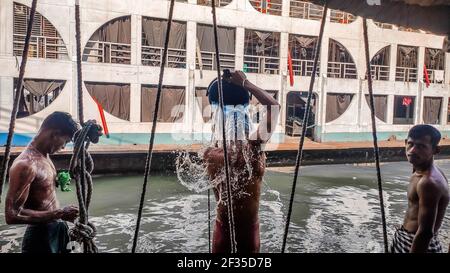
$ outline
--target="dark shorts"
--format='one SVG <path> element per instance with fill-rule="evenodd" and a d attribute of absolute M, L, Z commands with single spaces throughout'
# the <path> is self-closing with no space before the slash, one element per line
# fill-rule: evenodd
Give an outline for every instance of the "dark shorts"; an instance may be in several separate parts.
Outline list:
<path fill-rule="evenodd" d="M 70 241 L 68 230 L 68 225 L 63 221 L 56 221 L 50 223 L 44 224 L 28 225 L 22 241 L 22 253 L 68 253 L 71 251 L 67 249 L 67 246 Z"/>

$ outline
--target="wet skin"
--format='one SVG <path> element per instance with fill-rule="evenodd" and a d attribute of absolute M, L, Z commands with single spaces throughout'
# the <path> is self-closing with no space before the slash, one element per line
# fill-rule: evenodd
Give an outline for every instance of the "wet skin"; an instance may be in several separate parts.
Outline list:
<path fill-rule="evenodd" d="M 42 224 L 51 222 L 60 219 L 68 221 L 73 221 L 78 215 L 78 208 L 75 206 L 68 206 L 61 209 L 57 200 L 55 183 L 56 175 L 56 170 L 48 155 L 55 153 L 63 148 L 70 141 L 70 137 L 59 135 L 56 131 L 46 130 L 39 133 L 27 147 L 14 161 L 10 169 L 10 174 L 9 187 L 5 203 L 5 216 L 7 224 Z"/>
<path fill-rule="evenodd" d="M 262 179 L 264 174 L 266 160 L 264 152 L 261 151 L 261 145 L 268 141 L 275 127 L 280 106 L 276 100 L 266 92 L 248 81 L 244 73 L 240 71 L 232 72 L 230 78 L 224 79 L 232 83 L 243 87 L 257 98 L 260 104 L 267 107 L 267 113 L 262 118 L 257 130 L 249 136 L 248 141 L 238 141 L 226 147 L 230 164 L 230 180 L 240 184 L 239 190 L 242 194 L 232 191 L 233 216 L 235 224 L 234 228 L 235 234 L 236 247 L 238 253 L 255 253 L 260 251 L 259 219 L 258 214 Z M 227 207 L 227 203 L 223 202 L 220 198 L 227 197 L 226 180 L 224 174 L 224 152 L 222 148 L 210 147 L 204 152 L 203 157 L 210 180 L 219 180 L 218 186 L 214 188 L 215 197 L 218 202 L 216 221 L 214 229 L 212 253 L 228 253 L 232 252 L 231 247 Z M 248 157 L 250 162 L 246 162 L 244 156 L 244 151 L 247 151 Z M 246 163 L 249 163 L 252 169 L 251 174 L 246 167 Z"/>
<path fill-rule="evenodd" d="M 414 171 L 410 179 L 407 193 L 408 201 L 408 206 L 403 225 L 406 230 L 415 234 L 414 240 L 411 248 L 411 252 L 426 252 L 432 237 L 437 234 L 445 215 L 446 209 L 450 199 L 448 183 L 447 179 L 442 171 L 438 167 L 434 165 L 433 156 L 439 152 L 439 148 L 431 146 L 431 136 L 425 136 L 419 139 L 415 139 L 409 138 L 405 141 L 406 145 L 406 153 L 408 161 L 413 165 Z"/>

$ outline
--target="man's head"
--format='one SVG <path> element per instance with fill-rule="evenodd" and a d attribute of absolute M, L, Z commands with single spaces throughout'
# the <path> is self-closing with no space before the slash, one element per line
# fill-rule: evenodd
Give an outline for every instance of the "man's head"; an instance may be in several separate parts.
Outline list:
<path fill-rule="evenodd" d="M 51 154 L 55 153 L 64 148 L 67 143 L 71 141 L 75 133 L 78 129 L 78 124 L 74 121 L 72 117 L 69 113 L 61 112 L 54 112 L 46 117 L 41 125 L 40 129 L 38 134 L 43 137 L 44 145 L 46 146 L 47 152 Z"/>
<path fill-rule="evenodd" d="M 438 145 L 441 138 L 441 134 L 437 129 L 430 125 L 421 124 L 423 125 L 417 125 L 411 128 L 405 141 L 406 147 L 406 153 L 408 160 L 411 164 L 416 165 L 429 164 L 433 160 L 433 156 L 438 153 L 440 149 Z"/>

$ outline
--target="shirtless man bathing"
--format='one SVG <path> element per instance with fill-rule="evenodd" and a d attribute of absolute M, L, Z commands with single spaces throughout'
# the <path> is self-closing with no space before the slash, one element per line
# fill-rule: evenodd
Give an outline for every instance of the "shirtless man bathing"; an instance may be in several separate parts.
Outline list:
<path fill-rule="evenodd" d="M 391 248 L 391 252 L 396 253 L 436 253 L 443 252 L 442 246 L 437 239 L 438 232 L 443 220 L 449 201 L 449 192 L 448 181 L 444 174 L 434 163 L 434 155 L 440 152 L 438 144 L 441 138 L 439 131 L 430 125 L 416 125 L 409 131 L 407 139 L 405 140 L 406 148 L 406 155 L 408 160 L 413 166 L 413 173 L 410 179 L 407 195 L 408 199 L 408 206 L 404 220 L 403 225 L 396 231 Z"/>
<path fill-rule="evenodd" d="M 224 74 L 223 85 L 223 90 L 226 120 L 227 142 L 227 148 L 230 165 L 230 182 L 232 186 L 232 200 L 235 229 L 235 239 L 237 253 L 255 253 L 260 251 L 259 219 L 258 214 L 262 180 L 265 168 L 265 154 L 261 148 L 270 138 L 276 126 L 280 105 L 271 95 L 247 80 L 245 74 L 239 70 L 227 76 Z M 213 81 L 208 90 L 210 103 L 217 108 L 213 117 L 213 147 L 208 148 L 204 153 L 203 157 L 206 164 L 209 177 L 211 181 L 219 180 L 219 183 L 215 183 L 214 192 L 218 203 L 216 212 L 217 212 L 214 230 L 212 253 L 232 253 L 231 247 L 229 226 L 228 221 L 226 185 L 224 170 L 224 152 L 222 146 L 222 129 L 221 125 L 222 111 L 217 111 L 219 103 L 217 81 Z M 253 95 L 266 110 L 266 114 L 261 116 L 259 126 L 253 131 L 248 110 L 249 104 L 249 93 Z"/>

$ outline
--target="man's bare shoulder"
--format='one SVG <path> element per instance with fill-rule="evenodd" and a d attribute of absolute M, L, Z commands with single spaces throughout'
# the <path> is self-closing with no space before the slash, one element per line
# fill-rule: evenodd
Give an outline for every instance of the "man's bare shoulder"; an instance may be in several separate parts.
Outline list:
<path fill-rule="evenodd" d="M 15 175 L 20 175 L 21 177 L 25 176 L 34 175 L 36 170 L 36 162 L 28 155 L 27 151 L 25 151 L 16 158 L 11 166 L 10 171 L 10 176 L 12 177 Z"/>
<path fill-rule="evenodd" d="M 435 175 L 431 174 L 430 175 L 426 175 L 422 176 L 422 177 L 417 184 L 417 192 L 419 196 L 419 197 L 430 198 L 440 198 L 442 193 L 444 189 L 443 184 L 443 179 Z"/>

